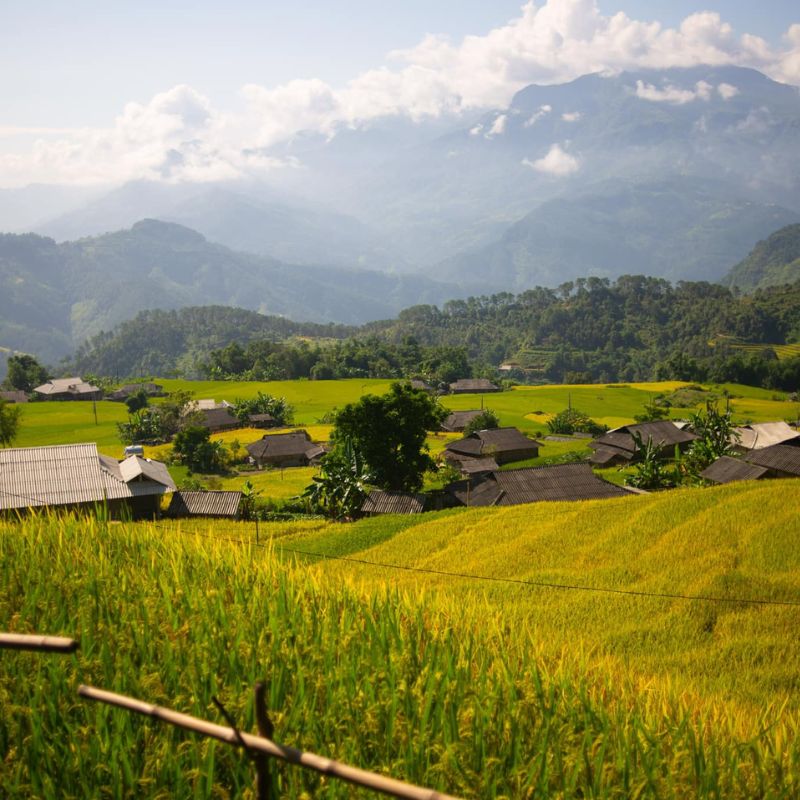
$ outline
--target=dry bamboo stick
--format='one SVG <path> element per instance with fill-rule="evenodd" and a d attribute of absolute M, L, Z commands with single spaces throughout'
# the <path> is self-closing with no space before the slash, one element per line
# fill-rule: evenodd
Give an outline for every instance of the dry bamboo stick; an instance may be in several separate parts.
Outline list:
<path fill-rule="evenodd" d="M 67 653 L 71 653 L 78 649 L 79 642 L 70 638 L 50 636 L 17 634 L 13 633 L 0 633 L 0 649 L 29 650 L 33 651 Z"/>
<path fill-rule="evenodd" d="M 458 800 L 452 796 L 366 771 L 311 753 L 278 744 L 268 739 L 236 731 L 229 727 L 225 727 L 178 712 L 125 696 L 93 687 L 82 685 L 77 689 L 80 696 L 132 711 L 218 740 L 233 745 L 240 745 L 238 735 L 249 750 L 264 754 L 388 795 L 409 800 Z"/>

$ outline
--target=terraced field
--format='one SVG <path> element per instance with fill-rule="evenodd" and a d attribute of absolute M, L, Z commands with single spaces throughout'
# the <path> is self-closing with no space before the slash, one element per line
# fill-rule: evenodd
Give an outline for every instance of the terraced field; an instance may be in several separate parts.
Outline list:
<path fill-rule="evenodd" d="M 464 797 L 794 797 L 800 788 L 800 644 L 795 631 L 800 591 L 800 482 L 778 481 L 582 503 L 456 511 L 418 517 L 387 517 L 344 526 L 319 520 L 261 526 L 262 546 L 255 547 L 253 525 L 242 523 L 115 524 L 49 517 L 0 522 L 0 629 L 70 635 L 80 638 L 81 650 L 68 658 L 4 652 L 0 665 L 0 782 L 5 797 L 250 797 L 253 774 L 246 758 L 224 746 L 76 699 L 77 683 L 92 683 L 222 723 L 211 697 L 216 694 L 243 729 L 254 729 L 251 686 L 266 677 L 277 740 Z M 281 798 L 353 797 L 351 788 L 284 767 L 279 772 Z"/>

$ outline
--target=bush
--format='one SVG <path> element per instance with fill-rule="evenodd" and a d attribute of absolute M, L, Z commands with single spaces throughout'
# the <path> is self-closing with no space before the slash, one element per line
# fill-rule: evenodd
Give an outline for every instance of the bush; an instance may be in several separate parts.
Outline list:
<path fill-rule="evenodd" d="M 551 433 L 558 434 L 571 435 L 575 433 L 586 433 L 595 436 L 601 435 L 608 429 L 593 420 L 586 414 L 574 408 L 569 408 L 564 410 L 547 422 L 548 429 Z"/>

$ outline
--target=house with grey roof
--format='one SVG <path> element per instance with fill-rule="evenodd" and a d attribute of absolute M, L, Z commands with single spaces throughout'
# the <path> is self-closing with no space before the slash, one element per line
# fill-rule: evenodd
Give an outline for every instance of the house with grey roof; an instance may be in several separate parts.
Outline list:
<path fill-rule="evenodd" d="M 153 382 L 142 382 L 122 385 L 106 397 L 110 400 L 123 402 L 131 397 L 143 392 L 149 397 L 163 397 L 165 393 L 162 386 Z"/>
<path fill-rule="evenodd" d="M 483 413 L 480 409 L 453 411 L 445 420 L 442 424 L 442 430 L 449 432 L 463 432 L 466 427 L 470 422 Z"/>
<path fill-rule="evenodd" d="M 447 460 L 453 462 L 459 462 L 469 459 L 492 458 L 498 465 L 538 457 L 539 442 L 529 438 L 516 428 L 512 427 L 505 427 L 478 431 L 469 436 L 446 445 L 444 455 Z"/>
<path fill-rule="evenodd" d="M 0 449 L 0 511 L 17 512 L 40 508 L 52 508 L 74 510 L 105 506 L 113 516 L 130 515 L 134 517 L 154 516 L 159 512 L 161 496 L 177 489 L 164 463 L 133 455 L 121 461 L 98 453 L 95 443 Z"/>
<path fill-rule="evenodd" d="M 772 421 L 774 422 L 754 423 L 734 428 L 735 435 L 732 441 L 734 448 L 741 453 L 765 448 L 778 444 L 791 444 L 800 445 L 800 431 L 793 428 L 784 421 Z"/>
<path fill-rule="evenodd" d="M 452 483 L 446 487 L 445 491 L 454 506 L 507 506 L 547 501 L 574 501 L 625 497 L 633 494 L 629 490 L 606 481 L 596 476 L 587 463 L 571 463 L 559 465 L 496 471 L 488 474 Z"/>
<path fill-rule="evenodd" d="M 266 434 L 259 440 L 245 446 L 251 461 L 260 467 L 267 466 L 284 467 L 307 466 L 317 461 L 325 452 L 324 448 L 312 442 L 308 433 L 304 430 L 286 433 Z"/>
<path fill-rule="evenodd" d="M 84 381 L 79 377 L 71 377 L 67 378 L 53 379 L 35 388 L 34 392 L 43 399 L 50 400 L 97 400 L 102 399 L 103 394 L 100 388 Z"/>
<path fill-rule="evenodd" d="M 243 427 L 242 422 L 226 407 L 201 409 L 195 412 L 198 417 L 198 424 L 203 427 L 207 428 L 213 433 L 228 430 L 232 430 Z"/>
<path fill-rule="evenodd" d="M 1 400 L 7 403 L 28 403 L 28 396 L 24 391 L 16 390 L 12 390 L 10 391 L 0 391 L 0 400 Z"/>
<path fill-rule="evenodd" d="M 178 518 L 185 517 L 201 517 L 238 519 L 242 495 L 241 491 L 176 491 L 172 496 L 167 512 L 167 516 Z"/>
<path fill-rule="evenodd" d="M 481 378 L 478 379 L 471 378 L 467 379 L 461 379 L 449 384 L 451 394 L 478 393 L 493 393 L 502 391 L 499 387 L 487 379 Z"/>
<path fill-rule="evenodd" d="M 725 484 L 738 481 L 749 480 L 757 480 L 765 477 L 769 474 L 766 468 L 750 464 L 740 459 L 727 456 L 721 456 L 699 474 L 701 478 L 716 484 Z"/>
<path fill-rule="evenodd" d="M 418 494 L 396 491 L 390 491 L 372 490 L 365 499 L 360 509 L 362 514 L 366 516 L 372 516 L 384 514 L 409 514 L 422 513 L 425 509 L 427 497 L 423 494 Z"/>
<path fill-rule="evenodd" d="M 766 448 L 754 450 L 746 457 L 746 461 L 752 465 L 765 468 L 768 472 L 769 477 L 800 477 L 800 446 L 789 444 L 777 444 Z"/>
<path fill-rule="evenodd" d="M 676 447 L 681 451 L 686 450 L 697 437 L 694 433 L 680 427 L 669 420 L 658 421 L 627 425 L 617 428 L 590 442 L 589 447 L 594 451 L 589 460 L 594 466 L 609 466 L 634 462 L 638 457 L 634 434 L 638 434 L 645 445 L 649 440 L 658 447 L 659 454 L 663 459 L 673 455 Z"/>

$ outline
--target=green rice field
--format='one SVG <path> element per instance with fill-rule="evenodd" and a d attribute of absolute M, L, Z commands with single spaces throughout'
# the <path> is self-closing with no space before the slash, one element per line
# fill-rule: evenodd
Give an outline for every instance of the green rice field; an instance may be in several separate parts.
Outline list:
<path fill-rule="evenodd" d="M 44 516 L 0 523 L 0 629 L 75 636 L 82 646 L 74 656 L 0 653 L 0 782 L 4 797 L 252 797 L 253 771 L 246 758 L 229 747 L 76 697 L 79 682 L 128 694 L 224 724 L 211 698 L 216 694 L 243 730 L 253 730 L 252 685 L 264 677 L 276 740 L 462 797 L 793 798 L 800 792 L 800 649 L 796 618 L 800 599 L 800 488 L 797 481 L 775 481 L 592 502 L 454 511 L 416 517 L 379 517 L 348 525 L 319 521 L 261 524 L 259 547 L 252 524 L 215 522 L 121 523 Z M 368 796 L 296 768 L 279 767 L 281 798 Z"/>

